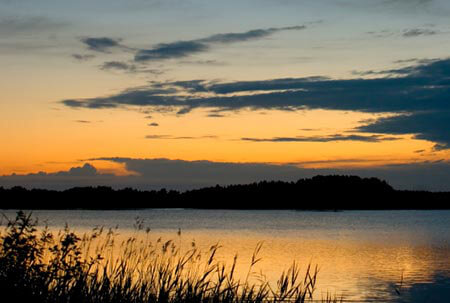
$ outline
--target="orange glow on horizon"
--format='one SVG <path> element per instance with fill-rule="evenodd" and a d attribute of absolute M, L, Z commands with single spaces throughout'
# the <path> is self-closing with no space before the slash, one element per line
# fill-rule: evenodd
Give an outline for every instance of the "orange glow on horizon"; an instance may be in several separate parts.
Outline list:
<path fill-rule="evenodd" d="M 187 115 L 178 116 L 173 114 L 151 113 L 152 119 L 144 119 L 148 115 L 134 111 L 112 110 L 101 111 L 93 110 L 73 110 L 61 112 L 50 110 L 51 118 L 35 116 L 13 133 L 2 133 L 3 141 L 9 143 L 5 149 L 0 150 L 1 176 L 14 173 L 23 174 L 40 171 L 51 172 L 65 170 L 85 163 L 87 159 L 102 157 L 153 158 L 179 159 L 188 161 L 207 160 L 216 162 L 292 164 L 309 168 L 334 168 L 383 166 L 381 165 L 441 160 L 448 159 L 449 153 L 445 151 L 433 151 L 433 143 L 415 139 L 410 135 L 394 136 L 385 134 L 380 137 L 395 137 L 399 140 L 375 142 L 341 141 L 323 142 L 253 142 L 240 140 L 245 138 L 268 139 L 278 137 L 322 137 L 337 135 L 356 134 L 350 130 L 364 123 L 360 121 L 384 116 L 362 113 L 318 110 L 290 112 L 282 111 L 266 111 L 222 112 L 223 117 L 219 118 L 208 117 L 206 110 L 197 110 Z M 120 175 L 127 174 L 126 170 L 116 164 L 96 161 L 94 165 L 101 171 Z M 151 123 L 158 123 L 157 127 L 147 126 Z M 363 136 L 370 136 L 374 134 L 357 134 Z"/>

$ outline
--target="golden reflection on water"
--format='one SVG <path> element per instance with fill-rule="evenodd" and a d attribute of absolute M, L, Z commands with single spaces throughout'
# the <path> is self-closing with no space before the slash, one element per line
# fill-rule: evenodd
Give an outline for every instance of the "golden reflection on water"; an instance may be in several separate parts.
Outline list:
<path fill-rule="evenodd" d="M 404 289 L 415 283 L 432 283 L 436 273 L 444 271 L 450 274 L 450 265 L 444 262 L 450 259 L 450 247 L 437 248 L 424 245 L 410 245 L 406 243 L 391 242 L 373 243 L 369 241 L 334 239 L 315 239 L 308 237 L 269 237 L 247 231 L 238 232 L 204 231 L 200 230 L 192 231 L 158 230 L 148 232 L 120 228 L 115 230 L 114 249 L 108 253 L 109 259 L 120 256 L 125 242 L 132 237 L 136 239 L 135 246 L 158 247 L 170 240 L 169 250 L 179 248 L 182 255 L 195 247 L 200 250 L 205 258 L 212 245 L 219 244 L 216 260 L 230 267 L 237 255 L 236 276 L 245 281 L 248 274 L 252 256 L 258 243 L 263 243 L 262 249 L 258 255 L 261 259 L 251 270 L 250 281 L 257 282 L 261 277 L 275 286 L 280 276 L 294 261 L 301 265 L 303 274 L 309 264 L 320 267 L 316 287 L 315 298 L 319 299 L 329 293 L 336 294 L 348 300 L 366 300 L 370 298 L 382 298 L 389 299 L 394 293 L 393 287 L 402 285 Z M 89 229 L 78 228 L 76 232 L 89 234 Z M 105 237 L 93 241 L 101 244 Z"/>

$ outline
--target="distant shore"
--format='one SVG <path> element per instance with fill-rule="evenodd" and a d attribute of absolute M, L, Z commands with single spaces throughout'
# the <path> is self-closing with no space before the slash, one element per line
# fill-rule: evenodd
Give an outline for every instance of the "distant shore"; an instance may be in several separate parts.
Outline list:
<path fill-rule="evenodd" d="M 182 192 L 164 189 L 148 191 L 144 191 L 128 188 L 116 190 L 110 187 L 83 187 L 73 188 L 62 191 L 39 189 L 27 189 L 23 187 L 0 188 L 0 209 L 84 209 L 109 210 L 160 208 L 232 209 L 277 209 L 331 211 L 348 210 L 405 210 L 450 209 L 450 192 L 436 192 L 395 190 L 387 182 L 374 178 L 362 178 L 355 176 L 333 176 L 318 176 L 308 179 L 301 179 L 295 182 L 271 181 L 265 181 L 248 184 L 210 187 Z"/>

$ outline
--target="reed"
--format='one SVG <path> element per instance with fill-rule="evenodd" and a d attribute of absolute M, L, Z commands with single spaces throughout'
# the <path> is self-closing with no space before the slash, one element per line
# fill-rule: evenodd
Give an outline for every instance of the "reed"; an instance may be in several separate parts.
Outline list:
<path fill-rule="evenodd" d="M 258 254 L 262 246 L 258 244 L 253 254 L 246 278 L 239 278 L 236 273 L 237 255 L 229 266 L 217 260 L 218 245 L 211 246 L 208 251 L 203 252 L 193 243 L 189 249 L 183 251 L 172 241 L 150 241 L 148 235 L 150 230 L 144 228 L 142 222 L 137 221 L 136 228 L 147 235 L 142 238 L 131 237 L 117 244 L 116 230 L 111 229 L 95 228 L 92 232 L 80 236 L 70 231 L 68 227 L 56 233 L 50 232 L 48 228 L 37 229 L 37 220 L 32 219 L 31 215 L 20 211 L 13 220 L 6 218 L 7 223 L 0 235 L 0 292 L 4 297 L 17 302 L 56 303 L 66 302 L 81 303 L 117 303 L 121 302 L 140 303 L 146 302 L 165 303 L 191 302 L 212 303 L 282 302 L 291 301 L 297 303 L 305 302 L 313 298 L 318 272 L 317 267 L 310 266 L 301 274 L 299 265 L 295 263 L 282 273 L 276 284 L 272 285 L 261 275 L 254 279 L 252 270 L 260 260 Z M 336 296 L 326 296 L 322 302 L 337 302 Z"/>

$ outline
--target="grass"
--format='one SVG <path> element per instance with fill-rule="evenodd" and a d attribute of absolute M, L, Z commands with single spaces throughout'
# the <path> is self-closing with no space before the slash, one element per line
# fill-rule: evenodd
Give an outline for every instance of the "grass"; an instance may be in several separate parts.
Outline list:
<path fill-rule="evenodd" d="M 140 240 L 136 237 L 131 237 L 118 244 L 115 231 L 98 228 L 87 234 L 80 236 L 70 231 L 67 226 L 59 232 L 53 233 L 47 228 L 37 230 L 37 221 L 32 219 L 31 215 L 19 211 L 14 219 L 7 219 L 7 225 L 0 235 L 0 292 L 3 297 L 18 302 L 53 303 L 71 302 L 76 303 L 117 303 L 121 302 L 140 303 L 146 302 L 165 303 L 191 302 L 214 303 L 282 302 L 289 301 L 300 303 L 313 299 L 318 272 L 317 267 L 308 266 L 302 275 L 297 262 L 281 273 L 276 285 L 272 285 L 265 280 L 263 274 L 254 278 L 253 267 L 260 261 L 258 254 L 262 247 L 259 243 L 254 251 L 246 278 L 238 278 L 236 273 L 237 255 L 229 266 L 217 260 L 216 255 L 220 245 L 212 245 L 208 251 L 202 252 L 193 243 L 191 248 L 184 252 L 172 241 L 159 241 Z M 142 222 L 137 221 L 136 228 L 149 235 L 149 229 L 145 230 Z M 327 295 L 322 302 L 338 302 L 337 297 Z"/>

